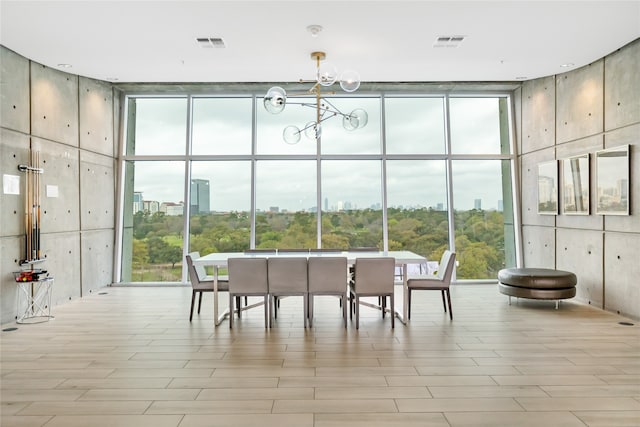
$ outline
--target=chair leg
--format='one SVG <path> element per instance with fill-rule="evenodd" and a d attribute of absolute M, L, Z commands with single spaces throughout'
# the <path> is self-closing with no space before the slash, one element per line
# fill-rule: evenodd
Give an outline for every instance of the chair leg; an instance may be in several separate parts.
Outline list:
<path fill-rule="evenodd" d="M 385 296 L 379 296 L 378 298 L 381 303 L 381 308 L 382 316 L 383 320 L 385 318 L 386 310 L 386 305 L 387 297 Z"/>
<path fill-rule="evenodd" d="M 229 293 L 229 326 L 231 330 L 233 326 L 233 322 L 234 302 L 234 298 L 233 294 Z"/>
<path fill-rule="evenodd" d="M 449 308 L 450 320 L 452 320 L 453 319 L 451 303 L 450 292 L 451 291 L 447 289 L 446 291 Z"/>
<path fill-rule="evenodd" d="M 192 320 L 194 306 L 196 290 L 192 290 L 191 306 L 190 313 L 189 321 L 191 322 Z"/>
<path fill-rule="evenodd" d="M 442 290 L 441 293 L 443 305 L 445 313 L 447 312 L 447 308 L 445 298 L 445 290 Z"/>
<path fill-rule="evenodd" d="M 353 313 L 354 309 L 353 302 L 353 294 L 350 293 L 348 299 L 349 299 L 348 304 L 349 302 L 349 316 L 350 320 L 353 320 Z"/>
<path fill-rule="evenodd" d="M 395 326 L 395 322 L 394 301 L 394 296 L 392 293 L 390 296 L 390 305 L 391 309 L 390 310 L 391 322 L 392 330 Z"/>
<path fill-rule="evenodd" d="M 304 327 L 306 328 L 309 321 L 309 296 L 310 295 L 307 294 L 303 295 L 303 312 L 304 314 L 303 319 Z"/>
<path fill-rule="evenodd" d="M 411 298 L 412 290 L 410 289 L 408 289 L 408 319 L 410 319 L 411 315 Z"/>
<path fill-rule="evenodd" d="M 347 328 L 347 307 L 346 294 L 345 294 L 340 297 L 343 314 L 343 320 L 345 328 Z"/>
<path fill-rule="evenodd" d="M 269 305 L 270 299 L 268 295 L 264 295 L 264 301 L 265 321 L 265 329 L 270 328 L 272 325 L 270 319 L 270 314 Z"/>
<path fill-rule="evenodd" d="M 235 304 L 237 308 L 238 312 L 238 315 L 240 315 L 241 309 L 241 298 L 240 296 L 236 296 L 235 299 Z M 233 316 L 233 311 L 231 311 L 229 316 Z M 245 306 L 247 305 L 245 302 Z M 245 299 L 247 298 L 246 296 Z"/>
<path fill-rule="evenodd" d="M 356 296 L 355 301 L 355 307 L 356 325 L 356 329 L 359 329 L 359 305 L 360 307 L 359 300 L 359 296 Z"/>
<path fill-rule="evenodd" d="M 307 303 L 308 305 L 308 322 L 309 328 L 312 328 L 313 318 L 314 300 L 314 296 L 313 294 L 309 294 Z"/>
<path fill-rule="evenodd" d="M 197 312 L 198 316 L 200 314 L 201 304 L 203 292 L 199 292 L 198 310 Z"/>
<path fill-rule="evenodd" d="M 278 297 L 274 296 L 273 299 L 273 305 L 270 307 L 271 309 L 272 314 L 275 319 L 277 319 L 277 315 L 278 309 L 279 304 Z"/>

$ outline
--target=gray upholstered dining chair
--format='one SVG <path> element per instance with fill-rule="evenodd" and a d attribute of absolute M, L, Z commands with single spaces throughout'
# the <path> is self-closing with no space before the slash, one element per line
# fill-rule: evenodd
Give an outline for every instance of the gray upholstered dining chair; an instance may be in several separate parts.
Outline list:
<path fill-rule="evenodd" d="M 304 324 L 305 328 L 308 317 L 308 290 L 307 261 L 307 257 L 272 257 L 268 259 L 268 284 L 270 297 L 270 310 L 273 319 L 277 318 L 278 303 L 278 299 L 285 296 L 303 296 L 303 304 Z"/>
<path fill-rule="evenodd" d="M 349 283 L 350 301 L 350 316 L 352 317 L 355 309 L 356 319 L 356 329 L 359 329 L 359 312 L 360 298 L 374 296 L 380 297 L 382 302 L 381 307 L 383 319 L 386 311 L 386 297 L 390 298 L 391 323 L 393 329 L 395 316 L 394 309 L 394 282 L 395 260 L 393 257 L 373 257 L 371 258 L 356 258 L 355 267 L 355 274 L 353 283 Z"/>
<path fill-rule="evenodd" d="M 312 327 L 314 312 L 314 296 L 325 295 L 340 296 L 343 317 L 345 328 L 347 325 L 347 276 L 348 274 L 346 257 L 324 256 L 322 257 L 310 257 L 308 261 L 308 281 L 309 303 L 308 315 L 309 327 Z"/>
<path fill-rule="evenodd" d="M 453 317 L 452 313 L 450 293 L 450 286 L 454 269 L 456 256 L 455 252 L 445 250 L 439 264 L 437 276 L 422 275 L 418 276 L 409 276 L 407 281 L 408 293 L 408 319 L 411 315 L 411 299 L 412 291 L 417 290 L 441 290 L 442 298 L 445 314 L 447 311 L 447 304 L 445 301 L 445 294 L 449 309 L 449 314 L 451 321 Z"/>
<path fill-rule="evenodd" d="M 193 259 L 201 258 L 199 252 L 195 251 L 186 255 L 186 260 L 188 268 L 189 277 L 192 288 L 192 294 L 189 320 L 192 321 L 195 299 L 198 295 L 198 306 L 197 313 L 200 314 L 202 295 L 205 292 L 214 292 L 214 277 L 206 274 L 206 270 L 203 266 L 194 264 Z M 228 276 L 218 276 L 218 291 L 228 291 Z"/>
<path fill-rule="evenodd" d="M 269 310 L 268 305 L 269 293 L 267 277 L 267 258 L 250 258 L 238 257 L 236 258 L 229 258 L 228 263 L 229 283 L 228 281 L 229 293 L 229 327 L 233 328 L 234 300 L 235 297 L 246 296 L 264 296 L 265 328 L 269 327 Z M 240 313 L 240 307 L 238 307 L 238 313 Z"/>

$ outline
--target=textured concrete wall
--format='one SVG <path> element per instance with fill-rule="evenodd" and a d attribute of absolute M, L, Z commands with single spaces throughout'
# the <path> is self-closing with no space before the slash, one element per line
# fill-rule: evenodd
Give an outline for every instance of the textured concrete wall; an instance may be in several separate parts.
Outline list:
<path fill-rule="evenodd" d="M 28 164 L 30 149 L 40 151 L 40 162 L 44 172 L 41 177 L 41 257 L 46 260 L 36 266 L 48 270 L 55 278 L 52 296 L 53 313 L 56 305 L 79 297 L 111 283 L 112 275 L 115 210 L 115 130 L 118 125 L 119 101 L 111 84 L 80 77 L 43 66 L 0 46 L 1 72 L 0 166 L 3 173 L 20 177 L 20 195 L 0 194 L 0 274 L 1 312 L 0 323 L 14 322 L 17 311 L 18 300 L 12 272 L 20 269 L 19 261 L 24 258 L 24 210 L 25 183 L 24 174 L 17 169 L 18 164 Z"/>
<path fill-rule="evenodd" d="M 516 99 L 520 116 L 516 120 L 520 151 L 519 158 L 522 197 L 523 249 L 524 266 L 555 268 L 573 271 L 578 275 L 577 300 L 634 318 L 640 318 L 640 289 L 637 285 L 640 245 L 640 104 L 640 39 L 585 67 L 562 74 L 525 82 Z M 559 159 L 590 153 L 590 215 L 537 215 L 537 166 L 540 162 Z M 631 199 L 631 216 L 596 215 L 595 210 L 596 175 L 594 153 L 599 150 L 626 144 L 631 145 L 630 195 Z"/>

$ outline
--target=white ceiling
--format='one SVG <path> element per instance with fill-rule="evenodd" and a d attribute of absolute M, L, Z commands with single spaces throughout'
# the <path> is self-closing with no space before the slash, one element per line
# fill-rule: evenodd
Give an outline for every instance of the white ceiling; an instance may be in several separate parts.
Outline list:
<path fill-rule="evenodd" d="M 364 82 L 396 82 L 509 81 L 553 75 L 586 65 L 640 37 L 640 1 L 306 1 L 58 1 L 0 0 L 1 44 L 25 57 L 54 68 L 61 68 L 60 64 L 71 64 L 65 71 L 96 79 L 126 82 L 290 82 L 313 78 L 315 65 L 309 55 L 313 50 L 327 51 L 327 60 L 339 69 L 356 69 Z M 221 37 L 227 46 L 223 49 L 203 49 L 194 41 L 198 37 Z M 433 47 L 438 36 L 463 35 L 465 40 L 456 48 Z M 311 23 L 324 27 L 315 39 L 306 29 Z"/>

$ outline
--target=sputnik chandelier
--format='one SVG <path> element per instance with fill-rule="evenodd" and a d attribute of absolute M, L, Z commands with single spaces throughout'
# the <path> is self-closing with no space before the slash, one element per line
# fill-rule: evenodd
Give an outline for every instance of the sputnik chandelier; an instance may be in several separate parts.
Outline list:
<path fill-rule="evenodd" d="M 315 95 L 315 103 L 303 102 L 290 102 L 287 98 L 287 94 L 282 87 L 275 86 L 269 89 L 264 98 L 264 107 L 269 113 L 277 114 L 283 111 L 286 105 L 290 104 L 313 108 L 317 111 L 315 121 L 308 122 L 302 129 L 292 125 L 285 127 L 283 134 L 284 141 L 289 144 L 295 144 L 299 142 L 303 133 L 309 139 L 317 141 L 321 138 L 321 122 L 333 117 L 342 117 L 343 126 L 346 130 L 351 131 L 365 127 L 368 121 L 368 113 L 362 109 L 355 109 L 349 113 L 344 113 L 323 97 L 322 88 L 332 86 L 338 79 L 338 74 L 335 67 L 327 63 L 321 65 L 321 61 L 326 58 L 325 52 L 312 52 L 310 57 L 316 61 L 316 80 L 300 80 L 300 83 L 314 83 L 308 91 L 289 95 L 290 97 Z M 354 92 L 360 87 L 360 78 L 358 73 L 352 70 L 347 70 L 342 73 L 339 81 L 342 89 L 346 92 Z M 336 92 L 326 92 L 332 94 Z"/>

